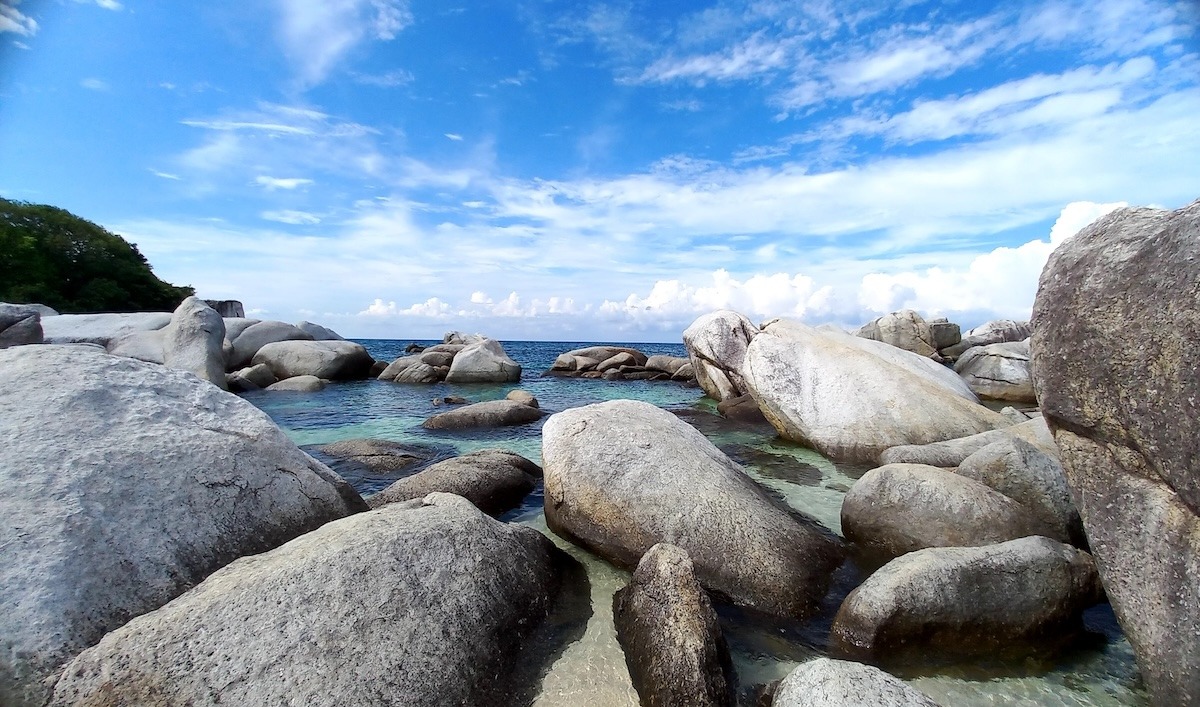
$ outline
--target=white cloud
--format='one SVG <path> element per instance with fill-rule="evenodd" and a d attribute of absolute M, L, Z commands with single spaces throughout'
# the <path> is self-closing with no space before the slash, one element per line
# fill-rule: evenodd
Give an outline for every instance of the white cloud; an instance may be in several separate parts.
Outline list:
<path fill-rule="evenodd" d="M 149 171 L 156 176 L 160 178 L 175 181 L 181 180 L 181 176 L 171 173 L 165 172 L 150 168 Z"/>
<path fill-rule="evenodd" d="M 276 0 L 276 6 L 281 17 L 279 36 L 285 54 L 296 67 L 300 84 L 306 88 L 321 83 L 351 49 L 366 39 L 391 40 L 414 20 L 407 0 Z"/>
<path fill-rule="evenodd" d="M 81 80 L 80 85 L 84 88 L 94 91 L 108 91 L 110 88 L 108 83 L 100 79 L 91 77 Z"/>
<path fill-rule="evenodd" d="M 464 139 L 462 135 L 454 133 L 445 133 L 444 136 L 448 139 L 452 141 L 461 141 Z"/>
<path fill-rule="evenodd" d="M 409 71 L 402 69 L 395 69 L 382 74 L 370 74 L 352 73 L 351 75 L 354 81 L 360 84 L 385 88 L 389 88 L 407 85 L 412 83 L 415 79 L 414 75 Z"/>
<path fill-rule="evenodd" d="M 303 186 L 308 186 L 313 184 L 315 180 L 304 178 L 277 178 L 265 175 L 260 175 L 255 178 L 255 183 L 263 187 L 269 191 L 273 191 L 277 189 L 289 190 L 293 190 Z"/>
<path fill-rule="evenodd" d="M 314 214 L 308 212 L 296 210 L 274 210 L 261 212 L 260 216 L 265 220 L 294 225 L 314 225 L 321 222 L 321 218 Z"/>
<path fill-rule="evenodd" d="M 661 59 L 647 67 L 638 79 L 643 82 L 663 83 L 675 80 L 683 80 L 701 84 L 710 80 L 720 81 L 747 78 L 775 70 L 787 65 L 791 57 L 789 42 L 768 39 L 763 33 L 756 33 L 740 43 L 715 54 L 694 55 L 681 58 L 669 57 Z"/>
<path fill-rule="evenodd" d="M 39 26 L 36 20 L 22 13 L 16 6 L 20 4 L 20 0 L 11 0 L 7 2 L 0 2 L 0 33 L 8 32 L 31 37 L 37 33 Z"/>

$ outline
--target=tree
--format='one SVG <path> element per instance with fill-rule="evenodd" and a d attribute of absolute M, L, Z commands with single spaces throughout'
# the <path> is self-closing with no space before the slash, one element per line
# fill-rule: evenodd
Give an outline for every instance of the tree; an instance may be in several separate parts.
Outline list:
<path fill-rule="evenodd" d="M 63 312 L 90 312 L 171 311 L 186 297 L 194 294 L 193 288 L 175 286 L 160 280 L 135 245 L 97 225 L 57 207 L 0 199 L 0 301 L 19 303 L 41 303 Z"/>

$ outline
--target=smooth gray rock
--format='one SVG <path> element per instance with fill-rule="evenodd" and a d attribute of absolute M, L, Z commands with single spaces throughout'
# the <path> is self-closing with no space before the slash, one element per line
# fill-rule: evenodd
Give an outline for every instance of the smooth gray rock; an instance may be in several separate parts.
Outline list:
<path fill-rule="evenodd" d="M 1006 342 L 974 347 L 968 350 L 956 361 L 954 369 L 980 398 L 1027 403 L 1037 403 L 1030 367 L 1030 354 L 1029 339 L 1017 342 Z"/>
<path fill-rule="evenodd" d="M 183 372 L 115 356 L 87 346 L 23 346 L 0 351 L 0 438 L 0 560 L 0 632 L 5 646 L 0 653 L 0 705 L 41 705 L 49 694 L 43 680 L 56 674 L 65 662 L 131 618 L 157 608 L 237 557 L 262 552 L 332 520 L 367 507 L 354 491 L 327 468 L 299 450 L 266 415 L 247 402 Z"/>
<path fill-rule="evenodd" d="M 543 462 L 545 469 L 545 514 L 549 528 L 620 566 L 633 569 L 649 547 L 662 541 L 678 545 L 690 555 L 702 585 L 735 603 L 778 615 L 805 616 L 825 594 L 831 574 L 845 556 L 841 541 L 808 517 L 779 506 L 732 461 L 694 428 L 671 413 L 644 402 L 617 400 L 567 410 L 549 417 L 543 428 Z"/>
<path fill-rule="evenodd" d="M 322 390 L 326 387 L 325 381 L 313 375 L 300 375 L 281 380 L 267 386 L 265 390 L 276 392 L 316 392 Z"/>
<path fill-rule="evenodd" d="M 12 346 L 43 343 L 43 332 L 41 324 L 41 314 L 36 308 L 25 305 L 16 305 L 4 303 L 0 303 L 0 349 Z"/>
<path fill-rule="evenodd" d="M 165 361 L 165 341 L 166 327 L 151 331 L 136 331 L 122 335 L 109 341 L 106 350 L 113 355 L 131 358 L 150 363 L 163 365 Z"/>
<path fill-rule="evenodd" d="M 464 497 L 485 513 L 495 516 L 517 507 L 528 494 L 533 491 L 542 474 L 541 468 L 531 461 L 517 454 L 503 450 L 489 449 L 474 452 L 437 463 L 418 473 L 399 480 L 368 499 L 371 508 L 423 497 L 434 492 L 452 493 Z"/>
<path fill-rule="evenodd" d="M 297 376 L 309 375 L 328 380 L 342 380 L 361 379 L 366 377 L 374 361 L 363 346 L 354 342 L 333 340 L 317 341 L 301 341 L 291 340 L 266 344 L 259 349 L 252 360 L 253 365 L 266 364 L 275 376 L 281 380 Z"/>
<path fill-rule="evenodd" d="M 919 691 L 876 667 L 856 662 L 820 657 L 803 663 L 793 669 L 777 688 L 771 707 L 858 707 L 866 705 L 873 707 L 938 707 L 937 703 Z"/>
<path fill-rule="evenodd" d="M 312 336 L 313 340 L 319 341 L 340 340 L 346 340 L 342 336 L 327 327 L 307 321 L 300 321 L 295 325 L 298 329 Z"/>
<path fill-rule="evenodd" d="M 970 455 L 995 442 L 1015 438 L 1028 442 L 1047 454 L 1058 457 L 1058 449 L 1045 421 L 1039 417 L 1009 427 L 956 439 L 922 445 L 901 445 L 887 449 L 880 456 L 879 461 L 881 465 L 900 463 L 922 464 L 940 467 L 956 467 Z"/>
<path fill-rule="evenodd" d="M 248 367 L 235 372 L 231 375 L 257 388 L 265 388 L 279 381 L 268 365 L 263 364 L 259 364 L 254 366 Z"/>
<path fill-rule="evenodd" d="M 743 362 L 750 342 L 758 334 L 758 328 L 744 316 L 731 310 L 720 310 L 698 317 L 684 332 L 683 340 L 697 382 L 709 397 L 718 402 L 750 392 L 742 375 Z"/>
<path fill-rule="evenodd" d="M 765 325 L 749 344 L 742 369 L 744 379 L 765 417 L 783 438 L 810 446 L 838 462 L 873 463 L 886 448 L 904 444 L 923 444 L 961 437 L 1010 425 L 1005 417 L 978 404 L 957 375 L 929 359 L 886 344 L 849 335 L 823 332 L 791 320 L 776 320 Z"/>
<path fill-rule="evenodd" d="M 369 438 L 358 438 L 339 441 L 323 445 L 317 448 L 320 453 L 339 461 L 352 462 L 375 474 L 384 475 L 391 474 L 428 460 L 428 450 L 419 446 L 412 446 L 389 440 Z"/>
<path fill-rule="evenodd" d="M 949 322 L 946 318 L 942 317 L 929 320 L 930 330 L 934 341 L 934 345 L 939 351 L 959 343 L 962 339 L 960 326 L 956 323 Z"/>
<path fill-rule="evenodd" d="M 515 382 L 520 380 L 522 367 L 508 356 L 499 342 L 486 338 L 478 342 L 468 345 L 455 355 L 445 380 L 450 383 Z"/>
<path fill-rule="evenodd" d="M 389 381 L 394 381 L 397 376 L 407 369 L 423 362 L 419 354 L 413 354 L 400 357 L 391 362 L 377 377 L 378 380 Z"/>
<path fill-rule="evenodd" d="M 539 409 L 517 401 L 505 399 L 471 404 L 431 416 L 421 425 L 427 429 L 446 429 L 450 430 L 512 426 L 530 423 L 539 420 L 545 413 Z"/>
<path fill-rule="evenodd" d="M 689 362 L 683 365 L 671 376 L 671 380 L 693 384 L 696 382 L 697 378 L 694 366 Z"/>
<path fill-rule="evenodd" d="M 626 353 L 633 357 L 635 364 L 640 365 L 645 365 L 648 359 L 644 353 L 636 349 L 626 347 L 610 346 L 592 346 L 569 351 L 561 355 L 589 359 L 597 363 L 608 359 L 620 353 Z"/>
<path fill-rule="evenodd" d="M 643 705 L 657 707 L 681 705 L 732 707 L 735 703 L 734 692 L 735 679 L 729 654 L 716 614 L 706 593 L 696 578 L 692 562 L 685 551 L 674 545 L 659 543 L 650 548 L 640 560 L 628 586 L 617 591 L 613 598 L 613 610 L 617 636 L 625 655 L 631 678 Z"/>
<path fill-rule="evenodd" d="M 170 323 L 172 313 L 162 312 L 146 312 L 140 313 L 66 314 L 42 318 L 43 340 L 47 344 L 91 343 L 106 347 L 113 341 L 135 332 L 153 331 L 162 329 Z"/>
<path fill-rule="evenodd" d="M 453 353 L 441 351 L 425 351 L 418 356 L 421 362 L 433 367 L 438 367 L 443 366 L 448 367 L 452 364 L 455 354 Z"/>
<path fill-rule="evenodd" d="M 673 376 L 677 373 L 679 369 L 690 362 L 690 358 L 664 355 L 653 355 L 648 357 L 644 365 L 645 369 L 660 371 L 667 373 Z"/>
<path fill-rule="evenodd" d="M 560 578 L 557 549 L 535 529 L 493 521 L 455 495 L 433 494 L 423 501 L 389 507 L 331 523 L 266 554 L 236 561 L 175 601 L 116 630 L 72 661 L 55 687 L 52 705 L 105 704 L 356 705 L 410 705 L 415 707 L 518 704 L 513 676 L 528 636 L 541 624 L 553 604 Z"/>
<path fill-rule="evenodd" d="M 938 468 L 912 464 L 891 464 L 869 471 L 856 481 L 844 498 L 841 510 L 841 524 L 845 537 L 873 556 L 894 557 L 928 547 L 969 546 L 985 545 L 1048 532 L 1051 528 L 1036 518 L 1026 507 L 977 481 Z"/>
<path fill-rule="evenodd" d="M 443 344 L 469 346 L 483 341 L 489 338 L 479 334 L 472 334 L 456 331 L 444 333 Z"/>
<path fill-rule="evenodd" d="M 416 362 L 405 367 L 398 371 L 392 380 L 396 383 L 407 384 L 431 384 L 439 382 L 445 378 L 448 368 L 436 368 L 422 362 Z"/>
<path fill-rule="evenodd" d="M 1043 412 L 1061 452 L 1063 465 L 1117 617 L 1134 650 L 1138 665 L 1155 705 L 1200 704 L 1200 494 L 1200 378 L 1196 373 L 1200 342 L 1200 201 L 1175 211 L 1139 208 L 1121 208 L 1059 245 L 1044 269 L 1034 307 L 1032 345 L 1035 385 Z"/>
<path fill-rule="evenodd" d="M 506 395 L 506 399 L 510 400 L 535 408 L 540 408 L 537 398 L 527 391 L 518 389 L 511 391 Z"/>
<path fill-rule="evenodd" d="M 1087 547 L 1080 516 L 1071 496 L 1060 461 L 1019 438 L 1009 438 L 988 445 L 966 458 L 957 469 L 958 475 L 978 481 L 1023 505 L 1048 528 L 1053 530 L 1051 537 L 1082 547 Z"/>
<path fill-rule="evenodd" d="M 744 422 L 763 423 L 769 424 L 752 395 L 747 394 L 723 400 L 717 404 L 717 412 L 728 419 Z"/>
<path fill-rule="evenodd" d="M 225 336 L 224 322 L 219 314 L 202 300 L 192 296 L 185 299 L 174 312 L 170 323 L 162 330 L 163 350 L 163 364 L 168 367 L 186 371 L 223 389 L 227 389 L 225 374 L 226 369 L 223 343 Z"/>
<path fill-rule="evenodd" d="M 203 300 L 206 304 L 217 312 L 222 318 L 244 318 L 245 316 L 243 303 L 237 300 Z"/>
<path fill-rule="evenodd" d="M 277 321 L 264 321 L 242 320 L 251 322 L 243 327 L 241 321 L 232 329 L 227 329 L 227 338 L 229 345 L 227 352 L 227 364 L 232 371 L 252 364 L 254 358 L 263 346 L 273 343 L 287 341 L 313 341 L 312 335 L 291 324 Z"/>
<path fill-rule="evenodd" d="M 1030 337 L 1032 330 L 1030 321 L 1019 321 L 1003 319 L 991 321 L 970 330 L 962 337 L 959 343 L 943 348 L 939 353 L 950 359 L 955 359 L 974 347 L 1006 342 L 1014 342 L 1021 341 Z"/>
<path fill-rule="evenodd" d="M 595 369 L 603 373 L 611 369 L 618 369 L 622 367 L 636 365 L 634 356 L 626 352 L 620 352 L 613 356 L 600 362 Z"/>
<path fill-rule="evenodd" d="M 857 336 L 868 339 L 883 342 L 924 357 L 940 359 L 930 325 L 914 310 L 907 309 L 885 315 L 866 324 L 857 331 Z"/>
<path fill-rule="evenodd" d="M 1082 611 L 1103 599 L 1103 590 L 1091 555 L 1045 537 L 1034 536 L 981 547 L 925 549 L 896 558 L 868 578 L 845 599 L 834 620 L 830 640 L 833 655 L 871 662 L 898 662 L 913 656 L 933 654 L 961 657 L 1049 647 L 1078 628 Z"/>

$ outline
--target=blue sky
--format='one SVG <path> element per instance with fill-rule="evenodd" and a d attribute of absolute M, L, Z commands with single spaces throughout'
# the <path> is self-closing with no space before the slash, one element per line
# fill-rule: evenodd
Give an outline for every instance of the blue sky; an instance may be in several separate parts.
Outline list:
<path fill-rule="evenodd" d="M 252 0 L 167 3 L 135 0 L 0 0 L 0 195 L 64 207 L 136 242 L 164 280 L 194 286 L 203 297 L 241 299 L 256 317 L 325 322 L 347 335 L 418 339 L 461 328 L 510 339 L 673 340 L 698 314 L 728 306 L 759 320 L 778 315 L 853 326 L 903 306 L 972 326 L 994 317 L 1027 318 L 1041 267 L 1054 244 L 1118 203 L 1178 207 L 1200 196 L 1200 25 L 1196 3 L 1155 0 L 1040 0 L 1001 3 L 746 0 L 698 3 L 637 3 L 542 0 L 454 3 L 413 0 Z"/>

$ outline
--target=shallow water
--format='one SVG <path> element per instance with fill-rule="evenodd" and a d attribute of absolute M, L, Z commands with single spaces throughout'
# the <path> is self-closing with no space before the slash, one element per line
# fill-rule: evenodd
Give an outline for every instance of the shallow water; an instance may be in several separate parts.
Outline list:
<path fill-rule="evenodd" d="M 541 463 L 541 423 L 474 433 L 424 430 L 420 423 L 445 407 L 434 406 L 433 399 L 459 394 L 472 402 L 502 398 L 517 387 L 531 392 L 547 412 L 618 398 L 641 399 L 677 413 L 745 467 L 748 474 L 779 499 L 839 534 L 841 498 L 866 468 L 836 465 L 813 451 L 777 438 L 769 427 L 731 423 L 715 414 L 715 405 L 698 389 L 670 382 L 588 380 L 540 377 L 559 353 L 588 344 L 548 342 L 504 342 L 507 353 L 526 368 L 519 385 L 398 385 L 375 380 L 334 384 L 317 393 L 248 393 L 244 397 L 268 413 L 297 444 L 308 447 L 351 438 L 372 437 L 428 446 L 433 459 L 489 447 L 509 449 Z M 944 705 L 1148 705 L 1130 650 L 1107 605 L 1100 605 L 1085 615 L 1087 633 L 1049 664 L 1033 661 L 944 667 L 902 677 Z M 621 706 L 637 704 L 612 621 L 612 594 L 627 582 L 629 575 L 555 535 L 546 528 L 540 488 L 502 519 L 527 524 L 545 533 L 585 567 L 593 609 L 581 636 L 556 657 L 533 704 L 543 707 L 575 705 Z M 842 598 L 863 578 L 850 562 L 839 573 L 818 617 L 804 624 L 765 623 L 728 606 L 720 608 L 721 622 L 733 654 L 742 703 L 751 703 L 756 688 L 786 675 L 797 663 L 824 652 L 830 623 Z M 362 340 L 374 357 L 389 361 L 402 355 L 408 341 Z M 390 477 L 347 477 L 366 496 L 389 485 Z M 682 344 L 629 344 L 649 354 L 685 355 Z"/>

